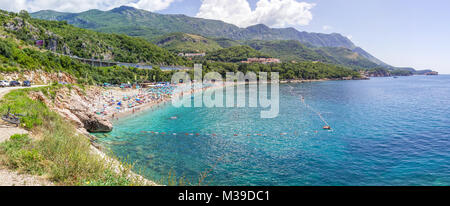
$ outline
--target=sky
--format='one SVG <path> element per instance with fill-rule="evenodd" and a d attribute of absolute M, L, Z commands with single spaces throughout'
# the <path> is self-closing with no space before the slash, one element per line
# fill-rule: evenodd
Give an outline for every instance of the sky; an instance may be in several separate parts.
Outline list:
<path fill-rule="evenodd" d="M 225 0 L 0 0 L 0 8 L 5 10 L 14 11 L 26 10 L 30 12 L 47 9 L 70 12 L 78 12 L 93 9 L 108 10 L 122 5 L 126 5 L 159 13 L 168 14 L 185 14 L 189 16 L 221 20 L 242 27 L 262 23 L 275 28 L 293 27 L 301 31 L 328 33 L 340 33 L 349 38 L 356 44 L 383 61 L 391 65 L 401 67 L 412 67 L 416 69 L 432 69 L 444 74 L 450 74 L 450 1 L 446 0 L 363 0 Z"/>

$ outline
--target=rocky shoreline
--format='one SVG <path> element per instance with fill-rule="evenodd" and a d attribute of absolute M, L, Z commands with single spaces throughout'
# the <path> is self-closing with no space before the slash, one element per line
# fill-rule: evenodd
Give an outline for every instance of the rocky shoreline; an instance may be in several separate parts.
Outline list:
<path fill-rule="evenodd" d="M 89 134 L 89 132 L 108 132 L 112 130 L 112 124 L 106 119 L 98 116 L 93 113 L 91 106 L 95 100 L 93 98 L 98 92 L 94 89 L 95 90 L 88 89 L 88 91 L 85 91 L 75 86 L 71 89 L 67 88 L 68 87 L 63 87 L 56 91 L 54 99 L 50 100 L 42 91 L 30 93 L 30 98 L 34 100 L 38 100 L 44 103 L 52 109 L 71 122 L 76 126 L 78 130 L 85 134 Z"/>

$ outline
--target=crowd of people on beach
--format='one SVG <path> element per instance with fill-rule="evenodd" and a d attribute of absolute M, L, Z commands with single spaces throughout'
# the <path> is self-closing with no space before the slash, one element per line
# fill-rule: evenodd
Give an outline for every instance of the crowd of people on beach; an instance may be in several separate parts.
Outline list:
<path fill-rule="evenodd" d="M 129 88 L 109 88 L 100 95 L 97 100 L 97 103 L 93 105 L 96 115 L 102 116 L 108 118 L 117 119 L 118 114 L 123 113 L 134 113 L 139 110 L 141 105 L 149 105 L 158 104 L 170 100 L 173 95 L 178 94 L 184 95 L 193 93 L 195 91 L 193 88 L 203 89 L 204 90 L 214 85 L 208 84 L 195 83 L 191 85 L 183 84 L 159 83 L 150 85 L 146 88 L 134 87 L 137 89 Z"/>
<path fill-rule="evenodd" d="M 109 117 L 116 119 L 117 113 L 131 112 L 133 113 L 138 110 L 138 106 L 151 103 L 159 103 L 165 101 L 169 99 L 173 93 L 175 85 L 170 84 L 166 83 L 162 84 L 153 85 L 149 88 L 109 88 L 101 94 L 98 98 L 96 105 L 94 105 L 95 109 L 95 113 L 100 116 Z"/>

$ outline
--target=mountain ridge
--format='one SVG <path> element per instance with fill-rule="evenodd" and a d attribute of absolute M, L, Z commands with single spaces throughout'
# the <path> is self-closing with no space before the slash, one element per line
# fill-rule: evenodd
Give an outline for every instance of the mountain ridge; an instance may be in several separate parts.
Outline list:
<path fill-rule="evenodd" d="M 271 28 L 263 24 L 259 24 L 243 28 L 219 20 L 215 20 L 192 17 L 182 14 L 160 14 L 127 6 L 121 6 L 108 11 L 92 10 L 76 13 L 59 12 L 51 10 L 44 10 L 29 14 L 33 17 L 48 20 L 66 21 L 78 27 L 109 33 L 122 33 L 132 36 L 136 36 L 151 40 L 158 36 L 179 32 L 198 35 L 211 38 L 225 38 L 242 41 L 255 40 L 296 40 L 305 45 L 316 47 L 342 47 L 350 49 L 364 57 L 381 66 L 390 67 L 389 65 L 374 57 L 367 52 L 357 46 L 349 39 L 341 34 L 335 33 L 328 34 L 300 31 L 292 27 L 286 28 Z"/>

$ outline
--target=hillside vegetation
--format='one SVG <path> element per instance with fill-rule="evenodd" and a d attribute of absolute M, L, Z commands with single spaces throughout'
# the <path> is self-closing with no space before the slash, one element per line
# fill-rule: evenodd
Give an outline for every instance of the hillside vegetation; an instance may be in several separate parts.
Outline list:
<path fill-rule="evenodd" d="M 325 63 L 341 65 L 357 69 L 365 69 L 379 67 L 378 65 L 361 56 L 357 53 L 351 51 L 351 50 L 341 47 L 329 47 L 311 48 L 304 45 L 297 41 L 293 40 L 285 40 L 267 41 L 253 40 L 244 42 L 244 43 L 257 50 L 261 52 L 272 56 L 280 59 L 286 62 L 295 61 L 297 62 L 302 61 L 317 61 Z"/>
<path fill-rule="evenodd" d="M 13 39 L 4 39 L 0 38 L 0 72 L 22 72 L 32 70 L 41 70 L 50 73 L 55 73 L 64 72 L 74 77 L 82 84 L 97 84 L 106 82 L 116 84 L 140 81 L 160 81 L 164 79 L 168 79 L 174 71 L 168 72 L 164 72 L 156 66 L 151 70 L 147 70 L 134 68 L 120 67 L 116 66 L 112 67 L 93 67 L 66 56 L 60 56 L 48 51 L 42 51 L 36 48 L 22 48 L 26 46 L 21 46 Z"/>
<path fill-rule="evenodd" d="M 217 37 L 215 38 L 210 38 L 213 40 L 222 47 L 225 48 L 234 47 L 232 46 L 237 46 L 241 45 L 241 43 L 237 41 L 226 38 L 223 38 Z"/>
<path fill-rule="evenodd" d="M 266 58 L 271 56 L 264 54 L 248 46 L 234 46 L 232 47 L 231 47 L 207 53 L 206 58 L 208 60 L 216 61 L 221 62 L 238 62 L 243 61 L 248 59 L 246 58 Z"/>
<path fill-rule="evenodd" d="M 51 87 L 26 89 L 13 91 L 6 95 L 0 102 L 0 112 L 3 114 L 9 109 L 16 113 L 25 114 L 23 127 L 33 131 L 35 139 L 33 139 L 27 135 L 14 135 L 7 141 L 0 144 L 0 162 L 4 165 L 19 172 L 45 176 L 58 185 L 83 185 L 120 186 L 143 185 L 147 184 L 142 179 L 129 176 L 132 166 L 126 163 L 122 163 L 120 167 L 115 166 L 103 159 L 97 155 L 93 155 L 90 142 L 86 137 L 77 133 L 75 128 L 71 123 L 64 119 L 55 112 L 49 109 L 47 105 L 41 101 L 37 101 L 30 99 L 29 94 L 36 92 L 42 92 L 52 99 L 51 94 L 61 86 L 49 86 Z"/>
<path fill-rule="evenodd" d="M 96 31 L 125 34 L 133 36 L 139 36 L 150 40 L 157 36 L 177 32 L 195 34 L 210 38 L 224 38 L 243 41 L 250 40 L 296 40 L 304 44 L 310 45 L 314 47 L 343 47 L 354 51 L 376 63 L 386 65 L 362 49 L 357 47 L 346 37 L 338 33 L 329 34 L 302 32 L 292 28 L 270 28 L 262 24 L 252 26 L 245 28 L 240 28 L 234 25 L 221 21 L 189 17 L 185 15 L 160 14 L 125 6 L 124 6 L 107 11 L 91 10 L 79 13 L 66 13 L 46 10 L 37 12 L 32 14 L 33 17 L 43 19 L 65 21 L 78 27 L 96 30 Z"/>
<path fill-rule="evenodd" d="M 318 48 L 314 49 L 315 52 L 326 57 L 328 61 L 325 62 L 342 65 L 349 67 L 354 68 L 360 69 L 358 68 L 368 69 L 377 67 L 381 67 L 380 66 L 367 59 L 363 57 L 359 54 L 352 51 L 346 48 L 340 47 L 321 47 L 323 48 Z"/>
<path fill-rule="evenodd" d="M 209 52 L 221 49 L 223 48 L 215 41 L 198 35 L 182 33 L 173 33 L 165 35 L 158 37 L 151 41 L 159 46 L 168 50 L 175 53 L 192 53 L 205 52 Z"/>
<path fill-rule="evenodd" d="M 33 45 L 39 40 L 43 40 L 43 44 L 42 48 L 59 53 L 91 59 L 98 59 L 132 63 L 144 63 L 170 65 L 186 65 L 187 61 L 166 50 L 159 47 L 141 38 L 130 37 L 125 35 L 101 33 L 75 27 L 63 21 L 50 21 L 30 18 L 26 12 L 18 14 L 2 11 L 0 11 L 0 25 L 2 25 L 2 29 L 8 36 L 12 36 L 27 43 L 29 45 Z"/>
<path fill-rule="evenodd" d="M 308 62 L 292 63 L 270 64 L 260 64 L 256 63 L 250 64 L 238 64 L 234 63 L 214 62 L 204 62 L 203 65 L 204 72 L 217 72 L 224 76 L 225 76 L 227 72 L 244 72 L 242 73 L 252 72 L 258 75 L 259 72 L 278 72 L 281 80 L 305 80 L 328 79 L 341 79 L 345 77 L 355 78 L 359 78 L 360 74 L 353 70 L 340 66 L 321 63 Z"/>

